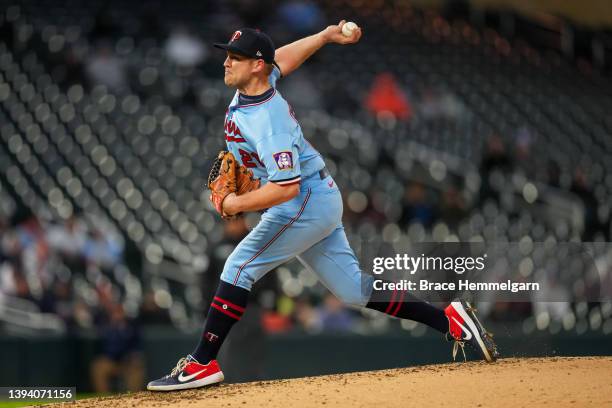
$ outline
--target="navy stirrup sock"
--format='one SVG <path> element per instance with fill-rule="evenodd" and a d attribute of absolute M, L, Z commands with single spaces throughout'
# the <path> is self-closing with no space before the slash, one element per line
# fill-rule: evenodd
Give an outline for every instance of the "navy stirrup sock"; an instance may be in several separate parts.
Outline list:
<path fill-rule="evenodd" d="M 203 331 L 198 345 L 192 354 L 195 359 L 202 364 L 206 364 L 211 360 L 215 359 L 225 339 L 229 333 L 232 327 L 242 316 L 245 310 L 247 303 L 249 291 L 220 280 L 218 288 L 210 307 Z"/>
<path fill-rule="evenodd" d="M 365 307 L 393 316 L 403 319 L 407 319 L 419 322 L 427 325 L 442 333 L 448 332 L 449 324 L 443 310 L 437 308 L 428 303 L 417 298 L 405 290 L 387 290 L 383 291 L 373 291 L 372 295 L 369 302 Z"/>

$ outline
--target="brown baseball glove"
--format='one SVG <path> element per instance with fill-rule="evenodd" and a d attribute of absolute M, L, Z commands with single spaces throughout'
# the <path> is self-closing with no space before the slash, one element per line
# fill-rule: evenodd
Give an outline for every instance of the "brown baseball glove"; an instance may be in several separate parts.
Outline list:
<path fill-rule="evenodd" d="M 211 191 L 211 200 L 217 212 L 225 218 L 229 218 L 223 211 L 223 201 L 229 194 L 234 193 L 241 195 L 260 187 L 260 181 L 253 178 L 253 172 L 242 165 L 238 165 L 237 161 L 231 152 L 225 151 L 220 151 L 211 168 L 208 179 L 208 187 Z"/>
<path fill-rule="evenodd" d="M 236 194 L 241 195 L 257 189 L 260 187 L 260 179 L 255 179 L 252 170 L 248 169 L 243 165 L 237 166 L 236 175 Z"/>

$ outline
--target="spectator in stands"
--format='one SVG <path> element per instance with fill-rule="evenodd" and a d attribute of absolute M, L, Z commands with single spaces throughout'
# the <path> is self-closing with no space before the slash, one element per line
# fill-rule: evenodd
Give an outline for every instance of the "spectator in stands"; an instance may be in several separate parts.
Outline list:
<path fill-rule="evenodd" d="M 419 108 L 420 113 L 423 118 L 428 121 L 438 119 L 442 114 L 441 105 L 437 94 L 434 89 L 430 87 L 426 87 L 422 92 Z"/>
<path fill-rule="evenodd" d="M 74 325 L 74 320 L 73 318 L 74 306 L 71 282 L 57 279 L 53 287 L 53 294 L 54 302 L 53 313 L 57 314 L 71 329 Z"/>
<path fill-rule="evenodd" d="M 262 308 L 261 324 L 265 333 L 279 333 L 288 331 L 293 327 L 292 314 L 295 310 L 297 302 L 292 298 L 285 295 L 277 295 L 273 289 L 262 294 L 259 298 L 259 302 Z"/>
<path fill-rule="evenodd" d="M 87 84 L 87 77 L 85 73 L 85 68 L 82 59 L 82 53 L 78 52 L 75 47 L 68 47 L 64 54 L 65 77 L 62 83 L 66 89 L 75 84 L 83 86 Z"/>
<path fill-rule="evenodd" d="M 331 293 L 327 293 L 321 306 L 317 309 L 318 319 L 320 322 L 320 327 L 325 331 L 338 332 L 351 331 L 355 326 L 356 318 L 352 311 L 345 307 L 340 300 Z"/>
<path fill-rule="evenodd" d="M 49 249 L 44 228 L 39 219 L 36 215 L 31 214 L 17 226 L 16 230 L 19 246 L 21 250 L 25 250 L 32 248 L 35 252 L 41 256 L 47 256 Z"/>
<path fill-rule="evenodd" d="M 17 235 L 15 230 L 7 228 L 0 237 L 0 292 L 7 295 L 20 297 L 27 299 L 34 300 L 30 292 L 28 284 L 23 275 L 22 268 L 22 249 Z"/>
<path fill-rule="evenodd" d="M 493 134 L 487 141 L 486 149 L 480 165 L 481 184 L 480 195 L 480 203 L 484 203 L 489 197 L 499 202 L 499 190 L 503 184 L 504 176 L 511 172 L 513 168 L 513 162 L 507 153 L 506 148 L 502 139 L 499 135 Z"/>
<path fill-rule="evenodd" d="M 86 64 L 86 70 L 91 86 L 104 85 L 110 90 L 115 92 L 127 88 L 127 74 L 125 66 L 122 60 L 113 54 L 112 48 L 108 45 L 102 45 L 96 49 L 93 55 L 92 54 Z"/>
<path fill-rule="evenodd" d="M 316 309 L 310 300 L 305 295 L 295 300 L 293 314 L 293 318 L 296 324 L 303 329 L 309 332 L 317 332 L 321 330 L 321 322 Z"/>
<path fill-rule="evenodd" d="M 466 109 L 462 102 L 458 99 L 456 95 L 448 91 L 443 91 L 440 99 L 440 103 L 442 108 L 443 116 L 446 120 L 459 121 L 457 120 L 465 119 L 467 115 Z"/>
<path fill-rule="evenodd" d="M 370 91 L 366 99 L 366 107 L 369 111 L 378 116 L 392 115 L 394 118 L 402 120 L 410 120 L 413 114 L 412 108 L 405 93 L 402 90 L 392 74 L 388 73 L 382 73 L 377 75 Z"/>
<path fill-rule="evenodd" d="M 83 253 L 88 263 L 104 267 L 111 267 L 120 262 L 122 255 L 123 248 L 122 244 L 118 238 L 108 231 L 104 231 L 92 226 L 84 243 L 83 249 Z"/>
<path fill-rule="evenodd" d="M 42 298 L 38 303 L 42 313 L 52 313 L 58 316 L 70 329 L 74 329 L 73 318 L 73 312 L 72 289 L 70 282 L 66 280 L 56 279 L 50 288 L 44 291 Z"/>
<path fill-rule="evenodd" d="M 593 241 L 595 235 L 601 228 L 598 218 L 598 201 L 587 180 L 587 176 L 582 168 L 580 167 L 575 169 L 573 181 L 570 191 L 578 196 L 582 200 L 584 207 L 584 228 L 582 236 L 582 241 L 587 242 Z"/>
<path fill-rule="evenodd" d="M 119 300 L 119 296 L 112 282 L 94 266 L 90 266 L 89 271 L 92 275 L 97 275 L 95 287 L 98 302 L 98 308 L 95 318 L 98 324 L 105 324 L 108 317 L 111 316 L 116 304 Z"/>
<path fill-rule="evenodd" d="M 295 0 L 287 2 L 283 2 L 278 9 L 278 14 L 279 18 L 289 30 L 291 30 L 295 36 L 301 37 L 316 31 L 320 27 L 324 24 L 324 17 L 318 5 L 314 2 L 301 0 Z"/>
<path fill-rule="evenodd" d="M 516 164 L 516 169 L 522 172 L 527 177 L 531 179 L 537 179 L 543 166 L 539 160 L 533 160 L 532 153 L 532 145 L 534 137 L 531 130 L 527 126 L 523 126 L 518 128 L 514 135 L 515 146 L 514 147 L 514 161 Z"/>
<path fill-rule="evenodd" d="M 445 120 L 456 121 L 465 117 L 466 113 L 465 108 L 455 95 L 448 91 L 430 87 L 426 87 L 422 92 L 419 107 L 419 114 L 427 121 Z"/>
<path fill-rule="evenodd" d="M 415 222 L 427 227 L 433 226 L 436 216 L 436 212 L 430 201 L 427 197 L 427 191 L 423 185 L 416 182 L 412 182 L 406 187 L 404 199 L 404 208 L 401 222 L 407 224 Z"/>
<path fill-rule="evenodd" d="M 93 328 L 94 324 L 94 319 L 91 308 L 88 305 L 83 299 L 77 298 L 74 303 L 72 321 L 74 328 L 89 329 Z"/>
<path fill-rule="evenodd" d="M 16 231 L 21 261 L 21 268 L 25 276 L 28 276 L 30 280 L 30 289 L 34 297 L 40 299 L 42 295 L 42 291 L 50 285 L 52 278 L 52 272 L 47 269 L 50 253 L 45 228 L 37 216 L 32 213 L 16 227 Z"/>
<path fill-rule="evenodd" d="M 65 221 L 64 225 L 53 225 L 48 228 L 47 235 L 47 239 L 51 248 L 57 252 L 66 266 L 74 272 L 84 272 L 85 268 L 84 255 L 84 250 L 87 237 L 87 232 L 86 227 L 80 219 L 76 215 L 72 215 Z"/>
<path fill-rule="evenodd" d="M 13 265 L 12 274 L 13 274 L 14 290 L 14 296 L 34 302 L 36 302 L 36 300 L 32 294 L 30 287 L 25 277 L 22 272 L 17 265 Z"/>
<path fill-rule="evenodd" d="M 91 364 L 91 376 L 95 393 L 106 393 L 113 390 L 112 380 L 122 379 L 124 387 L 131 391 L 142 390 L 144 374 L 144 362 L 141 352 L 141 340 L 139 328 L 131 321 L 126 318 L 125 312 L 121 304 L 115 304 L 111 309 L 107 318 L 107 323 L 101 328 L 100 333 L 102 352 Z"/>
<path fill-rule="evenodd" d="M 152 291 L 147 291 L 144 296 L 139 315 L 139 322 L 143 325 L 158 325 L 171 324 L 171 319 L 168 310 L 160 307 L 155 300 L 155 293 Z"/>
<path fill-rule="evenodd" d="M 0 293 L 7 295 L 13 296 L 17 296 L 18 292 L 17 271 L 14 263 L 7 260 L 0 265 Z M 29 290 L 28 295 L 29 297 Z"/>
<path fill-rule="evenodd" d="M 201 64 L 208 56 L 208 52 L 204 44 L 201 39 L 192 33 L 184 26 L 177 26 L 171 33 L 165 44 L 165 52 L 168 59 L 182 69 L 189 70 Z"/>
<path fill-rule="evenodd" d="M 443 192 L 442 202 L 440 210 L 440 215 L 442 219 L 452 230 L 456 230 L 461 221 L 463 221 L 467 215 L 467 211 L 466 204 L 459 190 L 455 186 L 451 186 Z"/>

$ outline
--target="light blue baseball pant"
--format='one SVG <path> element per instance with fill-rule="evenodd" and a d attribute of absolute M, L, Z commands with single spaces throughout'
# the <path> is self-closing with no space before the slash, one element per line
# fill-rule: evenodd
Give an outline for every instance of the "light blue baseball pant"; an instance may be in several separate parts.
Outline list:
<path fill-rule="evenodd" d="M 322 180 L 317 173 L 301 181 L 300 194 L 292 200 L 271 208 L 263 214 L 259 223 L 239 244 L 226 261 L 220 280 L 250 290 L 253 284 L 271 270 L 295 257 L 308 269 L 317 275 L 324 285 L 337 297 L 346 304 L 356 306 L 366 306 L 372 293 L 371 275 L 362 275 L 357 258 L 350 247 L 341 221 L 343 208 L 341 195 L 333 179 L 329 176 Z"/>

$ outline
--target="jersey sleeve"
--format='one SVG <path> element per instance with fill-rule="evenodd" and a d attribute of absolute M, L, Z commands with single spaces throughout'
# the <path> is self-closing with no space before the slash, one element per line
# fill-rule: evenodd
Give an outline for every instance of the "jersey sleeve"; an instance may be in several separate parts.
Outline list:
<path fill-rule="evenodd" d="M 276 88 L 276 83 L 282 76 L 281 72 L 277 65 L 273 64 L 273 69 L 271 73 L 268 78 L 269 80 L 270 85 L 274 88 Z"/>
<path fill-rule="evenodd" d="M 261 139 L 257 144 L 257 152 L 260 160 L 266 169 L 268 181 L 281 185 L 290 185 L 300 182 L 301 178 L 301 172 L 299 162 L 298 148 L 293 142 L 293 138 L 288 134 L 281 134 L 268 137 Z"/>

